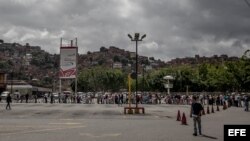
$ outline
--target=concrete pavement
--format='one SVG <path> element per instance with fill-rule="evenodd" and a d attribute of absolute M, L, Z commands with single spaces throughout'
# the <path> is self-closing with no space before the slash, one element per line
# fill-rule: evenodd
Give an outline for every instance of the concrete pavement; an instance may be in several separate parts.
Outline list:
<path fill-rule="evenodd" d="M 189 115 L 190 106 L 186 105 L 168 105 L 164 104 L 158 105 L 143 105 L 146 111 L 146 115 L 123 115 L 123 107 L 119 107 L 116 105 L 80 104 L 33 104 L 35 103 L 23 104 L 18 103 L 12 105 L 12 110 L 9 111 L 5 110 L 5 104 L 1 103 L 0 106 L 0 141 L 46 141 L 57 141 L 78 141 L 82 140 L 95 141 L 129 141 L 167 141 L 207 141 L 214 140 L 223 141 L 223 124 L 250 124 L 250 112 L 246 112 L 241 108 L 232 107 L 223 111 L 221 106 L 219 111 L 208 115 L 202 116 L 202 125 L 203 133 L 208 137 L 199 136 L 195 137 L 192 135 L 193 131 L 193 123 Z M 185 113 L 188 125 L 181 125 L 181 122 L 176 121 L 177 112 L 178 110 Z"/>

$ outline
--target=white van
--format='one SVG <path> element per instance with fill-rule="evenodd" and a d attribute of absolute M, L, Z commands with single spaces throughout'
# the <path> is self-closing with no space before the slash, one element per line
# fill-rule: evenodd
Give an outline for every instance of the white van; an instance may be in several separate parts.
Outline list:
<path fill-rule="evenodd" d="M 6 99 L 6 97 L 9 96 L 7 95 L 11 93 L 9 91 L 5 91 L 3 92 L 2 92 L 0 96 L 1 96 L 2 99 Z"/>

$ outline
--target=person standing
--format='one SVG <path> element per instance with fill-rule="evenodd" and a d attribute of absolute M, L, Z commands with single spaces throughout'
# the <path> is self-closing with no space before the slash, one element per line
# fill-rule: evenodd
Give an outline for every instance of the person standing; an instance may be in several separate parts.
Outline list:
<path fill-rule="evenodd" d="M 58 94 L 58 99 L 59 101 L 57 102 L 61 103 L 61 93 Z"/>
<path fill-rule="evenodd" d="M 37 103 L 37 94 L 34 95 L 35 103 Z"/>
<path fill-rule="evenodd" d="M 122 107 L 123 101 L 123 94 L 120 94 L 119 97 L 119 102 Z"/>
<path fill-rule="evenodd" d="M 197 123 L 198 125 L 198 130 L 200 135 L 202 135 L 201 126 L 201 117 L 203 109 L 203 106 L 199 103 L 197 101 L 197 97 L 195 96 L 193 96 L 193 101 L 191 105 L 190 117 L 194 118 L 193 119 L 194 125 L 194 131 L 193 135 L 196 136 L 197 136 Z"/>
<path fill-rule="evenodd" d="M 47 103 L 48 99 L 47 98 L 47 94 L 45 94 L 44 97 L 44 102 Z"/>
<path fill-rule="evenodd" d="M 50 98 L 50 102 L 52 105 L 54 101 L 54 97 L 53 93 L 51 93 Z"/>
<path fill-rule="evenodd" d="M 27 92 L 25 96 L 26 102 L 27 104 L 29 99 L 29 94 Z"/>
<path fill-rule="evenodd" d="M 250 97 L 246 95 L 244 99 L 245 107 L 245 111 L 249 111 L 249 103 Z"/>
<path fill-rule="evenodd" d="M 16 96 L 16 100 L 18 104 L 20 97 L 20 93 L 17 89 L 14 93 L 14 95 Z"/>
<path fill-rule="evenodd" d="M 10 102 L 11 103 L 12 102 L 12 98 L 11 97 L 9 93 L 6 99 L 7 105 L 6 106 L 6 110 L 9 110 L 7 109 L 11 110 Z"/>

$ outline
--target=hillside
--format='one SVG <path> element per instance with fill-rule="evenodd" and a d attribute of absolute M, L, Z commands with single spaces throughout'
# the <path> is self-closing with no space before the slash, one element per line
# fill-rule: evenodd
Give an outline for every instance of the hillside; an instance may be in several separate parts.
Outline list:
<path fill-rule="evenodd" d="M 43 50 L 38 46 L 33 46 L 28 44 L 22 45 L 18 43 L 6 43 L 2 40 L 0 40 L 0 72 L 10 73 L 12 70 L 13 72 L 14 79 L 21 80 L 25 80 L 30 82 L 28 83 L 36 83 L 36 85 L 49 86 L 58 79 L 59 59 L 60 58 L 59 54 L 51 54 Z M 108 48 L 104 47 L 100 47 L 100 50 L 95 52 L 87 52 L 87 54 L 79 54 L 78 63 L 78 67 L 79 71 L 84 69 L 93 67 L 98 66 L 109 68 L 113 68 L 120 69 L 124 72 L 128 73 L 135 70 L 135 52 L 130 52 L 123 49 L 117 47 L 111 46 Z M 211 57 L 201 57 L 197 55 L 194 57 L 177 58 L 172 60 L 168 62 L 164 62 L 160 60 L 156 60 L 152 57 L 140 56 L 139 54 L 138 59 L 138 73 L 142 72 L 144 67 L 146 70 L 162 68 L 169 66 L 176 66 L 185 64 L 190 65 L 196 65 L 204 63 L 220 64 L 226 61 L 234 61 L 240 59 L 237 57 L 228 57 L 227 55 L 223 55 L 219 56 L 215 55 Z M 31 80 L 41 80 L 39 81 L 33 81 Z"/>
<path fill-rule="evenodd" d="M 31 80 L 40 80 L 39 85 L 45 85 L 50 84 L 57 79 L 59 66 L 59 58 L 60 58 L 59 54 L 50 54 L 42 49 L 38 46 L 33 46 L 28 44 L 22 45 L 18 43 L 4 43 L 3 40 L 0 44 L 0 71 L 2 72 L 9 73 L 13 71 L 13 79 L 18 79 L 30 81 L 30 84 L 34 82 Z M 100 51 L 92 52 L 87 52 L 87 54 L 79 54 L 78 63 L 78 68 L 81 72 L 82 69 L 98 66 L 121 69 L 126 72 L 131 72 L 131 70 L 135 70 L 135 52 L 131 52 L 120 49 L 118 47 L 110 46 L 109 48 L 101 47 Z M 160 60 L 156 60 L 152 57 L 149 58 L 145 56 L 138 56 L 138 72 L 142 72 L 142 66 L 148 65 L 148 69 L 156 68 L 160 68 L 166 66 L 166 63 Z"/>

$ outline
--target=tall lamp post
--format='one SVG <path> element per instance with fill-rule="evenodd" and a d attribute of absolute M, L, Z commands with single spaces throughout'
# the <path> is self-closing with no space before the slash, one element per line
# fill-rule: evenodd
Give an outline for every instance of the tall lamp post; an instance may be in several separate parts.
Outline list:
<path fill-rule="evenodd" d="M 144 77 L 145 73 L 145 69 L 146 65 L 144 63 L 143 68 L 143 74 L 142 72 L 143 76 L 143 80 L 142 87 L 143 85 L 142 91 L 143 89 L 143 96 L 145 92 L 145 78 Z"/>
<path fill-rule="evenodd" d="M 12 95 L 13 91 L 13 70 L 11 70 L 11 75 L 10 73 L 11 77 L 10 75 L 11 79 L 11 90 L 10 94 Z"/>
<path fill-rule="evenodd" d="M 146 36 L 146 34 L 144 34 L 144 35 L 140 37 L 140 33 L 135 33 L 134 38 L 129 34 L 128 33 L 128 37 L 132 40 L 130 41 L 135 41 L 136 43 L 136 71 L 135 69 L 136 77 L 136 109 L 138 106 L 137 98 L 138 96 L 137 97 L 138 83 L 138 52 L 137 54 L 138 50 L 138 41 L 142 41 Z"/>

